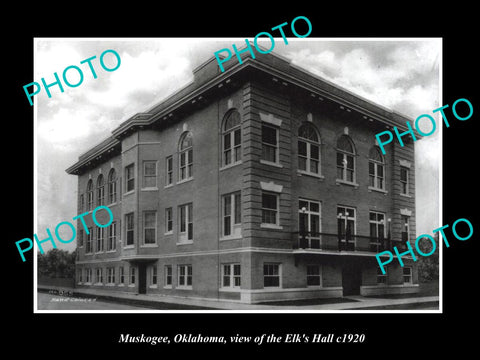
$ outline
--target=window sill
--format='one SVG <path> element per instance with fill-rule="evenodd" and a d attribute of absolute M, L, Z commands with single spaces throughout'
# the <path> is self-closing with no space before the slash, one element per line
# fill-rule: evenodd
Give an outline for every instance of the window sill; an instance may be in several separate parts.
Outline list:
<path fill-rule="evenodd" d="M 120 283 L 116 286 L 120 287 L 124 287 L 126 285 L 122 283 Z"/>
<path fill-rule="evenodd" d="M 106 206 L 110 207 L 118 205 L 117 204 L 116 200 L 115 202 L 111 203 Z"/>
<path fill-rule="evenodd" d="M 106 284 L 105 285 L 105 286 L 110 287 L 114 287 L 115 285 L 115 283 L 108 283 Z"/>
<path fill-rule="evenodd" d="M 103 251 L 99 251 L 101 252 L 95 252 L 94 254 L 96 255 L 106 253 Z"/>
<path fill-rule="evenodd" d="M 193 177 L 189 177 L 191 178 L 184 179 L 176 182 L 177 185 L 180 184 L 186 183 L 195 179 Z"/>
<path fill-rule="evenodd" d="M 373 191 L 382 193 L 386 195 L 388 194 L 388 191 L 385 190 L 380 188 L 376 188 L 374 187 L 368 186 L 368 189 L 370 192 Z"/>
<path fill-rule="evenodd" d="M 142 188 L 141 191 L 147 191 L 145 192 L 152 191 L 157 191 L 159 190 L 158 187 L 149 187 L 147 188 Z"/>
<path fill-rule="evenodd" d="M 172 184 L 165 185 L 164 188 L 164 189 L 173 187 L 174 185 L 174 183 L 170 183 Z"/>
<path fill-rule="evenodd" d="M 165 289 L 172 289 L 172 285 L 166 285 L 162 287 Z"/>
<path fill-rule="evenodd" d="M 283 228 L 284 227 L 276 224 L 273 224 L 261 223 L 260 226 L 262 228 L 275 229 L 282 230 Z"/>
<path fill-rule="evenodd" d="M 240 235 L 236 235 L 222 236 L 219 238 L 219 241 L 237 240 L 239 240 L 243 238 L 241 234 Z"/>
<path fill-rule="evenodd" d="M 323 289 L 323 286 L 321 285 L 307 285 L 307 288 L 310 289 Z"/>
<path fill-rule="evenodd" d="M 407 194 L 400 193 L 399 195 L 403 197 L 410 198 L 412 198 L 412 196 Z"/>
<path fill-rule="evenodd" d="M 297 170 L 297 175 L 300 176 L 309 176 L 314 177 L 319 179 L 324 180 L 324 176 L 323 175 L 309 172 L 300 170 Z"/>
<path fill-rule="evenodd" d="M 149 288 L 156 289 L 157 289 L 157 285 L 149 285 Z"/>
<path fill-rule="evenodd" d="M 131 190 L 129 191 L 124 193 L 123 196 L 125 196 L 133 194 L 135 191 L 136 190 Z"/>
<path fill-rule="evenodd" d="M 95 286 L 102 286 L 105 284 L 101 283 L 97 282 L 97 283 L 92 284 Z"/>
<path fill-rule="evenodd" d="M 84 285 L 92 285 L 92 283 L 90 282 L 85 282 Z"/>
<path fill-rule="evenodd" d="M 181 290 L 192 290 L 192 286 L 177 286 L 176 289 Z"/>
<path fill-rule="evenodd" d="M 241 165 L 242 163 L 242 161 L 237 161 L 237 162 L 222 166 L 222 167 L 218 170 L 221 171 L 232 168 L 238 165 Z"/>
<path fill-rule="evenodd" d="M 186 245 L 193 244 L 193 240 L 189 240 L 187 241 L 180 241 L 175 244 L 177 245 Z"/>
<path fill-rule="evenodd" d="M 239 287 L 221 287 L 220 286 L 219 291 L 226 292 L 240 292 L 241 290 L 241 288 Z"/>
<path fill-rule="evenodd" d="M 359 186 L 359 184 L 354 182 L 347 181 L 340 179 L 336 179 L 336 185 L 340 185 L 341 184 L 355 187 L 356 190 Z"/>
<path fill-rule="evenodd" d="M 134 288 L 135 286 L 135 284 L 129 284 L 128 287 L 130 288 Z"/>
<path fill-rule="evenodd" d="M 140 245 L 140 248 L 154 248 L 158 247 L 158 244 L 154 243 L 156 244 L 144 244 Z"/>
<path fill-rule="evenodd" d="M 116 249 L 112 249 L 114 250 L 107 250 L 106 253 L 116 253 Z"/>
<path fill-rule="evenodd" d="M 122 248 L 124 249 L 133 249 L 136 247 L 133 245 L 127 245 Z"/>
<path fill-rule="evenodd" d="M 265 160 L 261 159 L 260 162 L 262 164 L 268 165 L 280 168 L 283 168 L 283 164 L 282 166 L 281 164 L 276 162 L 272 162 Z"/>
<path fill-rule="evenodd" d="M 173 235 L 173 231 L 169 231 L 164 233 L 165 236 L 172 235 Z"/>

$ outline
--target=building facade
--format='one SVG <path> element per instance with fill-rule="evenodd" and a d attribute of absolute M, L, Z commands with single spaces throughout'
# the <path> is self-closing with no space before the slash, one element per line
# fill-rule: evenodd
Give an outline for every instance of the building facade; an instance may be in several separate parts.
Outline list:
<path fill-rule="evenodd" d="M 287 60 L 272 53 L 251 58 L 244 53 L 242 65 L 235 59 L 224 63 L 225 72 L 220 72 L 214 57 L 195 69 L 193 82 L 146 112 L 137 114 L 113 130 L 110 137 L 85 153 L 66 172 L 78 176 L 78 214 L 91 211 L 98 205 L 109 206 L 115 218 L 110 226 L 100 229 L 86 216 L 87 231 L 78 222 L 76 287 L 184 297 L 234 300 L 251 303 L 273 300 L 416 292 L 418 288 L 417 264 L 404 255 L 404 268 L 394 261 L 388 265 L 386 274 L 381 273 L 375 255 L 394 246 L 403 249 L 406 240 L 415 239 L 415 170 L 413 141 L 402 147 L 393 141 L 383 156 L 375 142 L 375 134 L 395 126 L 405 131 L 407 118 L 363 99 L 290 64 Z M 108 223 L 107 215 L 97 212 L 98 222 Z"/>

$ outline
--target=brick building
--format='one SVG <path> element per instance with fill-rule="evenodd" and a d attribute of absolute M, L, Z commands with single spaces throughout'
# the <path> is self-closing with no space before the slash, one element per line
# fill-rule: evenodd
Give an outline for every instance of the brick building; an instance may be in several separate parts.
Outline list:
<path fill-rule="evenodd" d="M 76 286 L 172 296 L 229 299 L 252 303 L 271 300 L 414 292 L 418 290 L 417 266 L 406 256 L 403 269 L 395 260 L 389 264 L 385 276 L 380 271 L 374 255 L 415 238 L 415 182 L 414 145 L 411 141 L 403 147 L 392 141 L 384 157 L 375 143 L 375 134 L 393 126 L 406 130 L 405 117 L 361 98 L 290 64 L 287 60 L 271 53 L 252 59 L 245 53 L 241 65 L 236 58 L 224 63 L 225 72 L 221 73 L 214 57 L 195 69 L 193 81 L 156 106 L 127 120 L 114 129 L 110 137 L 85 153 L 66 172 L 78 176 L 78 214 L 92 210 L 99 205 L 108 205 L 114 216 L 113 224 L 103 230 L 86 219 L 89 232 L 79 230 L 77 239 Z"/>

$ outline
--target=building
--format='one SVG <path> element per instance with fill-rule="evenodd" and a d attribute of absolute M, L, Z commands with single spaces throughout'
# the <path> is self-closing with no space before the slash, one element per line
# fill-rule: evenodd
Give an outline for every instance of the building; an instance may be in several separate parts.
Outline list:
<path fill-rule="evenodd" d="M 98 228 L 86 217 L 88 231 L 78 230 L 76 280 L 78 288 L 100 288 L 116 291 L 186 297 L 235 300 L 250 303 L 273 300 L 336 297 L 359 295 L 418 292 L 417 265 L 405 255 L 403 268 L 394 260 L 383 275 L 374 255 L 395 245 L 400 249 L 407 239 L 415 239 L 415 185 L 414 142 L 401 147 L 392 141 L 384 157 L 375 143 L 375 134 L 395 126 L 405 131 L 407 118 L 364 99 L 292 65 L 281 57 L 272 53 L 251 58 L 244 52 L 242 65 L 234 58 L 224 64 L 225 72 L 221 73 L 214 57 L 195 69 L 193 81 L 156 106 L 127 120 L 114 129 L 110 137 L 85 153 L 66 172 L 78 176 L 78 214 L 92 210 L 99 205 L 109 205 L 115 220 L 108 228 Z"/>

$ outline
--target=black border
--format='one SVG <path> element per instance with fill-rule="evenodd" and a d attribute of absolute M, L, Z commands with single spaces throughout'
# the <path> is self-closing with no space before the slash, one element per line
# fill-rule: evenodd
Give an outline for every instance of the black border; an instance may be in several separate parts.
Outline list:
<path fill-rule="evenodd" d="M 12 193 L 7 212 L 5 250 L 9 272 L 5 266 L 3 276 L 7 285 L 4 289 L 5 316 L 10 316 L 10 304 L 14 303 L 13 317 L 8 331 L 7 344 L 18 351 L 24 343 L 42 354 L 89 355 L 133 350 L 138 354 L 150 353 L 160 355 L 172 351 L 211 350 L 228 356 L 233 353 L 221 351 L 227 347 L 235 352 L 257 350 L 291 350 L 304 356 L 320 355 L 326 351 L 340 354 L 344 351 L 362 352 L 375 356 L 388 356 L 397 352 L 412 355 L 422 350 L 433 356 L 433 351 L 460 344 L 464 350 L 474 344 L 474 330 L 468 327 L 475 310 L 476 267 L 478 215 L 473 211 L 478 192 L 476 186 L 476 142 L 478 94 L 475 90 L 478 77 L 478 65 L 473 32 L 476 22 L 469 16 L 476 11 L 459 5 L 444 12 L 428 8 L 422 11 L 405 3 L 388 4 L 381 8 L 369 9 L 363 5 L 339 4 L 338 9 L 320 2 L 311 8 L 291 8 L 289 4 L 277 4 L 278 13 L 268 7 L 262 14 L 257 6 L 249 6 L 245 3 L 225 4 L 215 3 L 194 9 L 185 3 L 182 11 L 175 11 L 166 4 L 148 4 L 130 9 L 118 9 L 113 2 L 105 12 L 89 6 L 59 15 L 46 10 L 39 12 L 29 8 L 29 14 L 18 20 L 21 33 L 10 30 L 7 34 L 15 33 L 6 42 L 10 56 L 4 56 L 7 84 L 3 95 L 8 99 L 3 105 L 10 110 L 4 121 L 8 130 L 4 132 L 4 139 L 11 139 L 3 164 L 13 178 L 8 179 L 8 192 Z M 474 116 L 467 121 L 450 120 L 450 128 L 444 128 L 443 151 L 443 224 L 451 224 L 459 218 L 468 218 L 474 226 L 474 236 L 467 241 L 450 240 L 450 248 L 444 248 L 444 314 L 139 314 L 33 314 L 33 259 L 30 252 L 25 263 L 21 262 L 14 242 L 33 233 L 33 124 L 33 110 L 26 101 L 22 86 L 33 81 L 33 37 L 225 37 L 236 36 L 248 38 L 300 15 L 307 16 L 313 25 L 312 37 L 443 37 L 443 74 L 444 104 L 451 104 L 459 98 L 467 98 L 474 106 Z M 252 344 L 222 346 L 189 344 L 173 345 L 118 344 L 119 333 L 173 336 L 178 333 L 228 336 L 237 334 L 251 336 L 266 334 L 364 333 L 367 340 L 362 344 L 268 344 L 260 346 Z M 298 353 L 304 349 L 313 353 Z"/>

